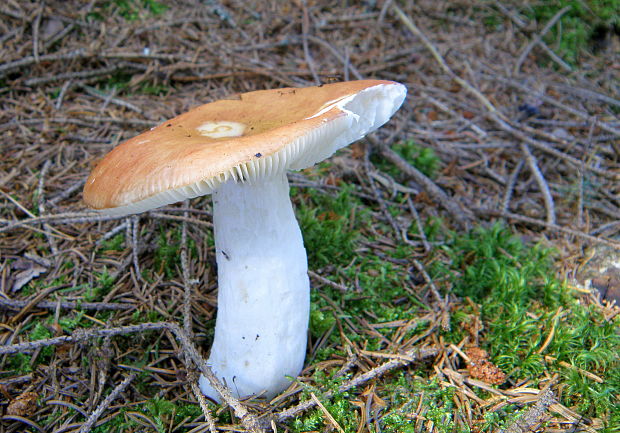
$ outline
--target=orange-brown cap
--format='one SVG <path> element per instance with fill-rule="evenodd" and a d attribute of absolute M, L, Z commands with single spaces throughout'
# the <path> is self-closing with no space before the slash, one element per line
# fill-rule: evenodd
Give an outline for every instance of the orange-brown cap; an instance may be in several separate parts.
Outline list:
<path fill-rule="evenodd" d="M 210 193 L 220 184 L 232 178 L 236 181 L 248 181 L 281 172 L 287 169 L 301 169 L 312 165 L 385 123 L 403 102 L 406 92 L 404 85 L 389 81 L 361 80 L 304 88 L 291 88 L 257 91 L 241 94 L 236 97 L 203 105 L 159 125 L 118 145 L 98 164 L 87 180 L 84 190 L 84 200 L 90 207 L 119 215 L 141 212 L 170 203 Z"/>

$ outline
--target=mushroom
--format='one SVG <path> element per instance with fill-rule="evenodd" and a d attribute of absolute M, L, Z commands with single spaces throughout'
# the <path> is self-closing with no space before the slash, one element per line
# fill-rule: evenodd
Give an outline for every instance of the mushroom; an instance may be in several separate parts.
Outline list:
<path fill-rule="evenodd" d="M 207 194 L 213 193 L 213 219 L 218 277 L 218 308 L 214 340 L 208 362 L 215 374 L 239 397 L 258 395 L 270 398 L 285 389 L 300 372 L 304 364 L 309 314 L 309 283 L 306 254 L 301 233 L 290 200 L 286 171 L 303 169 L 323 160 L 338 150 L 383 125 L 401 105 L 406 95 L 406 86 L 391 81 L 361 80 L 304 88 L 287 88 L 252 92 L 200 106 L 118 145 L 93 170 L 84 187 L 84 201 L 91 207 L 109 215 L 124 215 L 142 212 L 167 204 Z M 206 396 L 219 401 L 219 395 L 202 376 L 199 385 Z"/>

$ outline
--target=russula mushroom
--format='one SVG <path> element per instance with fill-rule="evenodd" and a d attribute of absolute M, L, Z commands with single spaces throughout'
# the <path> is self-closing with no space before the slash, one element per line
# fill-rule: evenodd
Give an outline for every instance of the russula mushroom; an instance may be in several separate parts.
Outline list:
<path fill-rule="evenodd" d="M 214 340 L 208 363 L 216 375 L 239 397 L 258 395 L 272 397 L 290 384 L 289 377 L 296 377 L 302 369 L 305 355 L 309 312 L 309 283 L 306 254 L 301 233 L 290 200 L 286 171 L 309 167 L 384 124 L 401 105 L 406 95 L 406 87 L 391 81 L 362 80 L 304 88 L 289 88 L 251 92 L 200 106 L 118 145 L 93 170 L 84 187 L 84 201 L 91 207 L 113 215 L 133 214 L 186 199 L 212 193 L 216 256 L 218 267 L 218 308 Z M 219 396 L 202 376 L 200 386 L 205 395 L 219 401 Z"/>

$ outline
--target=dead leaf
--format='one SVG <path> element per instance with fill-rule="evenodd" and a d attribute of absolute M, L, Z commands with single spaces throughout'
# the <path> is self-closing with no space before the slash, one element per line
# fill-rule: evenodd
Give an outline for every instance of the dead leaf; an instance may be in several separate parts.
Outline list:
<path fill-rule="evenodd" d="M 24 392 L 14 399 L 10 403 L 7 409 L 7 415 L 23 416 L 27 417 L 33 415 L 37 408 L 36 405 L 36 401 L 38 397 L 38 394 L 34 392 Z"/>
<path fill-rule="evenodd" d="M 484 350 L 478 347 L 471 347 L 466 350 L 466 355 L 468 356 L 472 363 L 476 364 L 480 362 L 488 360 L 488 353 Z"/>
<path fill-rule="evenodd" d="M 504 383 L 506 379 L 506 375 L 494 364 L 488 360 L 488 353 L 484 350 L 478 347 L 471 347 L 465 352 L 471 362 L 467 365 L 467 369 L 471 377 L 490 384 L 498 385 Z"/>
<path fill-rule="evenodd" d="M 476 116 L 475 115 L 473 112 L 465 110 L 465 111 L 462 112 L 462 116 L 466 119 L 472 119 Z"/>
<path fill-rule="evenodd" d="M 351 149 L 351 154 L 352 158 L 359 159 L 363 159 L 364 155 L 365 157 L 366 148 L 362 141 L 360 141 L 352 144 L 348 147 Z"/>
<path fill-rule="evenodd" d="M 340 216 L 333 211 L 329 210 L 329 211 L 318 214 L 317 217 L 320 221 L 327 221 L 325 220 L 335 221 L 340 219 Z"/>
<path fill-rule="evenodd" d="M 448 91 L 454 93 L 459 93 L 462 88 L 462 87 L 457 81 L 453 80 L 452 80 L 449 87 Z"/>
<path fill-rule="evenodd" d="M 326 184 L 334 186 L 338 186 L 342 183 L 342 179 L 331 174 L 327 177 L 327 178 L 325 182 Z"/>
<path fill-rule="evenodd" d="M 40 275 L 47 272 L 48 268 L 44 266 L 29 258 L 21 257 L 11 264 L 12 271 L 21 271 L 15 273 L 11 276 L 13 282 L 11 288 L 11 292 L 18 292 L 21 288 Z"/>
<path fill-rule="evenodd" d="M 416 203 L 429 205 L 433 205 L 434 203 L 431 199 L 429 195 L 424 191 L 422 191 L 414 197 L 414 202 Z"/>

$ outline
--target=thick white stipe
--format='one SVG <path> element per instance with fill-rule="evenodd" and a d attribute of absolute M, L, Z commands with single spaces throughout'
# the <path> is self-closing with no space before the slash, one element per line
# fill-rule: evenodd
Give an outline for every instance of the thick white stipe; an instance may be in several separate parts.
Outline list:
<path fill-rule="evenodd" d="M 214 341 L 208 362 L 217 377 L 228 385 L 239 398 L 259 394 L 269 398 L 285 389 L 291 382 L 285 376 L 296 377 L 303 368 L 306 344 L 309 310 L 309 284 L 306 254 L 301 233 L 289 197 L 289 186 L 284 172 L 276 176 L 244 183 L 237 183 L 231 180 L 221 185 L 213 194 L 213 219 L 215 231 L 216 258 L 218 265 L 218 308 Z M 219 401 L 219 395 L 211 387 L 205 378 L 201 376 L 200 387 L 205 395 Z"/>

